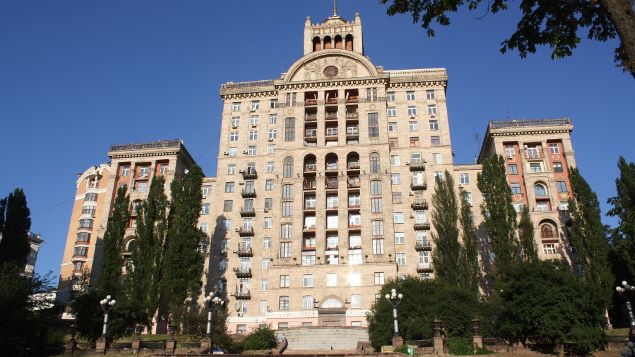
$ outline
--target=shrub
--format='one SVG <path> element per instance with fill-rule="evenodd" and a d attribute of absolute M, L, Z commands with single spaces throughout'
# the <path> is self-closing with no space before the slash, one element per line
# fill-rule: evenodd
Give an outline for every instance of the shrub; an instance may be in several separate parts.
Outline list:
<path fill-rule="evenodd" d="M 472 343 L 465 338 L 453 337 L 449 337 L 445 343 L 448 349 L 450 354 L 457 355 L 473 355 L 473 350 Z"/>
<path fill-rule="evenodd" d="M 259 326 L 256 330 L 252 331 L 242 342 L 242 346 L 243 346 L 245 350 L 265 350 L 271 348 L 275 348 L 277 344 L 275 334 L 273 330 L 268 326 Z"/>

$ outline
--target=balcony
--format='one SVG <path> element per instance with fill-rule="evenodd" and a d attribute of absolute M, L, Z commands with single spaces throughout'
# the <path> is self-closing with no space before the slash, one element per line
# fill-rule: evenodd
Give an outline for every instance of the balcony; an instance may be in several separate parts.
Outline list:
<path fill-rule="evenodd" d="M 359 128 L 356 126 L 350 126 L 346 128 L 346 134 L 347 138 L 355 138 L 359 137 Z"/>
<path fill-rule="evenodd" d="M 412 160 L 414 161 L 410 161 L 409 165 L 410 171 L 425 171 L 425 161 L 423 160 Z"/>
<path fill-rule="evenodd" d="M 347 188 L 360 188 L 360 179 L 357 177 L 353 178 L 349 178 L 347 181 Z"/>
<path fill-rule="evenodd" d="M 306 114 L 305 117 L 305 122 L 313 122 L 317 121 L 317 114 Z"/>
<path fill-rule="evenodd" d="M 338 118 L 338 113 L 336 112 L 326 112 L 325 117 L 326 120 L 337 120 Z"/>
<path fill-rule="evenodd" d="M 252 217 L 256 215 L 255 208 L 253 207 L 242 207 L 240 211 L 241 218 L 242 217 Z"/>
<path fill-rule="evenodd" d="M 325 188 L 328 189 L 338 189 L 338 183 L 337 178 L 333 179 L 328 178 L 326 179 L 325 180 Z"/>
<path fill-rule="evenodd" d="M 327 205 L 326 210 L 327 211 L 337 211 L 338 209 L 338 205 Z"/>
<path fill-rule="evenodd" d="M 317 164 L 315 163 L 306 163 L 304 166 L 304 172 L 315 172 L 317 168 Z"/>
<path fill-rule="evenodd" d="M 238 227 L 238 232 L 239 236 L 243 237 L 250 236 L 254 236 L 254 231 L 253 227 L 240 227 L 239 229 Z"/>
<path fill-rule="evenodd" d="M 337 172 L 338 168 L 337 162 L 327 163 L 325 167 L 325 171 L 328 172 Z"/>
<path fill-rule="evenodd" d="M 252 276 L 252 272 L 250 268 L 240 267 L 242 268 L 233 268 L 234 273 L 235 273 L 237 278 L 251 278 Z"/>
<path fill-rule="evenodd" d="M 325 99 L 325 104 L 330 105 L 337 104 L 338 102 L 338 98 L 336 97 L 329 97 Z"/>
<path fill-rule="evenodd" d="M 304 209 L 306 211 L 314 211 L 316 208 L 316 204 L 313 200 L 313 202 L 305 202 Z"/>
<path fill-rule="evenodd" d="M 354 96 L 350 96 L 346 98 L 346 103 L 358 103 L 358 96 L 356 95 Z"/>
<path fill-rule="evenodd" d="M 308 180 L 310 179 L 304 179 L 303 185 L 303 189 L 306 190 L 315 190 L 317 185 L 316 182 L 316 180 L 314 179 Z"/>
<path fill-rule="evenodd" d="M 315 129 L 308 129 L 310 130 L 305 130 L 304 139 L 307 141 L 316 141 L 317 139 L 317 130 Z"/>
<path fill-rule="evenodd" d="M 350 170 L 360 170 L 360 165 L 359 161 L 352 161 L 347 163 L 347 169 Z"/>
<path fill-rule="evenodd" d="M 431 272 L 433 271 L 431 263 L 418 263 L 416 269 L 418 273 Z"/>
<path fill-rule="evenodd" d="M 252 257 L 253 255 L 253 251 L 251 246 L 252 245 L 240 243 L 242 244 L 239 244 L 237 250 L 236 249 L 236 254 L 240 257 Z"/>
<path fill-rule="evenodd" d="M 315 232 L 316 226 L 314 225 L 306 226 L 306 224 L 303 228 L 303 232 L 306 233 L 313 233 Z"/>
<path fill-rule="evenodd" d="M 241 190 L 241 194 L 243 198 L 252 198 L 256 197 L 256 191 L 254 187 L 248 187 Z"/>
<path fill-rule="evenodd" d="M 236 300 L 249 300 L 251 299 L 251 295 L 249 290 L 248 289 L 244 289 L 242 290 L 236 290 L 233 294 Z"/>
<path fill-rule="evenodd" d="M 350 204 L 349 202 L 348 207 L 348 209 L 351 210 L 359 210 L 360 208 L 360 204 Z"/>
<path fill-rule="evenodd" d="M 305 101 L 305 106 L 310 106 L 317 105 L 317 99 L 315 98 L 306 98 Z"/>
<path fill-rule="evenodd" d="M 428 222 L 415 222 L 414 225 L 414 229 L 417 230 L 430 230 L 430 223 Z"/>
<path fill-rule="evenodd" d="M 415 246 L 415 250 L 418 251 L 428 251 L 432 249 L 430 241 L 416 241 Z"/>
<path fill-rule="evenodd" d="M 415 210 L 423 210 L 428 209 L 428 204 L 427 200 L 423 199 L 415 199 L 413 203 L 411 204 L 411 208 Z"/>
<path fill-rule="evenodd" d="M 244 179 L 257 179 L 257 172 L 255 168 L 256 167 L 249 167 L 245 170 L 241 171 L 241 173 Z"/>
<path fill-rule="evenodd" d="M 358 119 L 359 117 L 359 113 L 356 111 L 347 111 L 346 114 L 346 119 Z"/>
<path fill-rule="evenodd" d="M 410 186 L 412 190 L 426 190 L 427 188 L 427 184 L 424 180 L 423 182 L 412 182 Z"/>

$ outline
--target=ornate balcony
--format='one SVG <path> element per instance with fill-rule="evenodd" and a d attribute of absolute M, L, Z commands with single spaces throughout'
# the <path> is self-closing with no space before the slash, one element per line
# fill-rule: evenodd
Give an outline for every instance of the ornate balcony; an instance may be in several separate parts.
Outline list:
<path fill-rule="evenodd" d="M 337 189 L 338 187 L 338 183 L 337 178 L 331 178 L 327 177 L 325 180 L 325 188 L 328 189 Z"/>
<path fill-rule="evenodd" d="M 306 190 L 315 190 L 317 185 L 315 179 L 304 179 L 303 184 L 303 189 Z"/>
<path fill-rule="evenodd" d="M 244 268 L 240 267 L 242 268 L 233 268 L 234 273 L 235 273 L 237 278 L 251 278 L 252 276 L 252 272 L 250 268 Z"/>
<path fill-rule="evenodd" d="M 256 167 L 249 167 L 245 170 L 241 171 L 241 173 L 244 179 L 257 179 L 257 172 L 255 168 Z"/>
<path fill-rule="evenodd" d="M 313 98 L 308 98 L 306 99 L 305 100 L 305 104 L 306 106 L 317 105 L 317 99 Z"/>
<path fill-rule="evenodd" d="M 305 117 L 305 121 L 308 122 L 313 122 L 317 121 L 317 114 L 306 114 Z"/>
<path fill-rule="evenodd" d="M 359 117 L 359 113 L 356 111 L 347 111 L 346 114 L 346 119 L 358 119 Z"/>
<path fill-rule="evenodd" d="M 415 199 L 413 203 L 411 204 L 411 208 L 415 210 L 423 210 L 428 209 L 428 204 L 427 200 L 423 199 Z"/>
<path fill-rule="evenodd" d="M 326 120 L 337 120 L 338 118 L 338 113 L 336 112 L 326 112 L 325 117 Z"/>
<path fill-rule="evenodd" d="M 430 223 L 428 222 L 415 222 L 414 225 L 414 229 L 417 230 L 430 230 Z"/>
<path fill-rule="evenodd" d="M 240 211 L 241 218 L 242 217 L 252 217 L 256 215 L 255 208 L 253 207 L 242 207 Z"/>
<path fill-rule="evenodd" d="M 306 163 L 304 166 L 304 172 L 307 173 L 312 172 L 316 172 L 317 166 L 317 164 L 315 163 Z"/>
<path fill-rule="evenodd" d="M 236 249 L 236 254 L 240 257 L 252 257 L 253 255 L 253 251 L 251 245 L 241 243 L 240 245 L 239 243 L 237 250 Z"/>
<path fill-rule="evenodd" d="M 428 251 L 432 249 L 430 241 L 416 241 L 415 246 L 415 250 L 418 251 Z"/>
<path fill-rule="evenodd" d="M 427 188 L 427 182 L 425 181 L 421 182 L 414 182 L 410 185 L 412 190 L 426 190 Z"/>
<path fill-rule="evenodd" d="M 431 272 L 433 271 L 432 264 L 433 263 L 418 263 L 416 269 L 418 273 Z"/>
<path fill-rule="evenodd" d="M 248 236 L 252 236 L 254 235 L 254 231 L 253 227 L 240 227 L 238 230 L 238 232 L 239 236 L 244 237 Z"/>
<path fill-rule="evenodd" d="M 239 290 L 237 289 L 233 294 L 236 300 L 249 300 L 251 299 L 251 295 L 249 290 L 247 289 Z"/>
<path fill-rule="evenodd" d="M 254 187 L 249 187 L 241 190 L 241 194 L 243 198 L 252 198 L 256 197 L 256 191 Z"/>
<path fill-rule="evenodd" d="M 360 168 L 360 162 L 358 161 L 352 161 L 347 163 L 347 169 L 350 170 L 359 170 Z"/>
<path fill-rule="evenodd" d="M 425 161 L 423 160 L 419 160 L 413 161 L 415 160 L 411 161 L 410 161 L 409 165 L 410 171 L 425 171 Z"/>

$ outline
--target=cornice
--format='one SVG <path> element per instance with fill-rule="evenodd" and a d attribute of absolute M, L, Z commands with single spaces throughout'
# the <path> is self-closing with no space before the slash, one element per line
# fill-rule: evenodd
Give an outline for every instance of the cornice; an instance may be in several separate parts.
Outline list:
<path fill-rule="evenodd" d="M 256 90 L 252 92 L 235 93 L 227 94 L 221 94 L 221 97 L 223 100 L 232 99 L 255 98 L 274 96 L 278 94 L 279 93 L 275 90 Z"/>
<path fill-rule="evenodd" d="M 152 152 L 146 153 L 124 154 L 115 154 L 111 155 L 111 159 L 137 158 L 142 157 L 147 157 L 168 156 L 175 156 L 179 155 L 180 151 L 170 151 L 166 152 Z"/>
<path fill-rule="evenodd" d="M 424 80 L 413 80 L 409 81 L 402 81 L 396 82 L 390 81 L 387 88 L 402 88 L 421 87 L 425 87 L 440 86 L 447 87 L 447 80 L 438 80 L 434 81 Z"/>
<path fill-rule="evenodd" d="M 572 132 L 572 129 L 546 129 L 540 130 L 536 129 L 534 130 L 519 130 L 499 132 L 490 132 L 490 136 L 513 136 L 526 135 L 549 134 L 567 134 Z"/>

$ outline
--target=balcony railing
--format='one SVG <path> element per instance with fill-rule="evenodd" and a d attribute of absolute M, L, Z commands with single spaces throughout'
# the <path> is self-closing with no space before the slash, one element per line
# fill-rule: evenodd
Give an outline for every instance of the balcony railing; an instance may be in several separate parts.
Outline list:
<path fill-rule="evenodd" d="M 350 96 L 346 98 L 346 103 L 357 103 L 358 101 L 358 96 Z"/>
<path fill-rule="evenodd" d="M 360 186 L 360 182 L 362 182 L 358 179 L 348 179 L 347 182 L 347 187 L 350 188 L 359 188 Z"/>
<path fill-rule="evenodd" d="M 338 187 L 338 181 L 336 180 L 332 180 L 326 179 L 325 182 L 326 189 L 337 189 Z"/>
<path fill-rule="evenodd" d="M 239 290 L 237 289 L 234 293 L 234 295 L 235 299 L 240 300 L 249 300 L 251 299 L 251 295 L 249 290 L 247 289 Z"/>
<path fill-rule="evenodd" d="M 317 168 L 317 164 L 315 163 L 308 163 L 304 165 L 304 172 L 315 172 Z"/>
<path fill-rule="evenodd" d="M 425 171 L 425 161 L 421 160 L 414 160 L 409 162 L 410 171 Z"/>
<path fill-rule="evenodd" d="M 525 158 L 528 159 L 543 159 L 544 157 L 544 153 L 541 151 L 531 151 L 527 150 L 525 154 Z"/>
<path fill-rule="evenodd" d="M 240 215 L 243 217 L 251 217 L 256 215 L 255 208 L 253 207 L 242 207 L 240 211 Z"/>
<path fill-rule="evenodd" d="M 306 190 L 315 190 L 317 185 L 316 182 L 316 180 L 307 180 L 305 179 L 303 183 L 303 189 Z"/>
<path fill-rule="evenodd" d="M 415 250 L 418 251 L 423 251 L 430 250 L 432 249 L 431 244 L 431 242 L 427 241 L 416 241 L 415 246 Z"/>
<path fill-rule="evenodd" d="M 317 99 L 308 98 L 306 99 L 305 100 L 305 105 L 317 105 Z"/>
<path fill-rule="evenodd" d="M 425 272 L 433 272 L 432 263 L 418 263 L 417 266 L 416 270 L 420 273 Z"/>
<path fill-rule="evenodd" d="M 255 167 L 248 167 L 247 169 L 241 172 L 244 179 L 257 179 L 257 169 L 256 171 Z"/>
<path fill-rule="evenodd" d="M 423 199 L 415 199 L 413 203 L 411 204 L 411 208 L 417 210 L 428 209 L 428 204 L 427 200 Z"/>
<path fill-rule="evenodd" d="M 358 112 L 354 111 L 356 112 L 346 112 L 346 119 L 358 119 L 359 115 Z"/>
<path fill-rule="evenodd" d="M 326 112 L 325 117 L 326 120 L 337 120 L 338 118 L 338 113 L 336 112 Z"/>
<path fill-rule="evenodd" d="M 305 139 L 310 138 L 316 138 L 317 136 L 317 130 L 313 129 L 311 130 L 306 130 L 305 133 Z"/>
<path fill-rule="evenodd" d="M 243 198 L 251 198 L 256 197 L 256 189 L 253 187 L 248 187 L 250 188 L 245 188 L 241 190 L 241 194 Z"/>
<path fill-rule="evenodd" d="M 304 206 L 304 210 L 315 210 L 316 208 L 316 204 L 315 202 L 307 203 L 305 202 Z"/>
<path fill-rule="evenodd" d="M 317 114 L 306 114 L 305 117 L 305 121 L 309 122 L 316 121 L 317 121 Z"/>
<path fill-rule="evenodd" d="M 423 190 L 427 189 L 427 185 L 426 181 L 422 181 L 424 182 L 412 182 L 411 185 L 410 184 L 412 190 Z"/>
<path fill-rule="evenodd" d="M 325 168 L 326 171 L 336 171 L 338 170 L 338 166 L 337 163 L 328 163 Z"/>
<path fill-rule="evenodd" d="M 430 223 L 428 222 L 415 222 L 414 225 L 414 229 L 417 230 L 429 230 L 430 228 Z"/>
<path fill-rule="evenodd" d="M 253 252 L 252 248 L 250 244 L 246 244 L 240 243 L 238 246 L 237 250 L 236 252 L 239 257 L 249 257 L 253 256 Z"/>
<path fill-rule="evenodd" d="M 254 235 L 254 231 L 253 227 L 240 227 L 238 230 L 239 236 L 243 237 L 246 236 L 252 236 Z"/>
<path fill-rule="evenodd" d="M 337 104 L 338 102 L 338 98 L 336 97 L 329 97 L 331 98 L 326 98 L 325 103 L 328 104 Z"/>
<path fill-rule="evenodd" d="M 234 268 L 233 270 L 237 277 L 238 278 L 250 278 L 252 277 L 252 273 L 250 268 L 246 268 L 240 267 L 242 268 Z"/>
<path fill-rule="evenodd" d="M 350 127 L 350 126 L 346 128 L 346 132 L 347 136 L 355 136 L 359 135 L 359 131 L 358 127 Z"/>
<path fill-rule="evenodd" d="M 359 161 L 352 161 L 347 163 L 347 168 L 351 170 L 358 170 L 360 169 L 360 165 Z"/>

